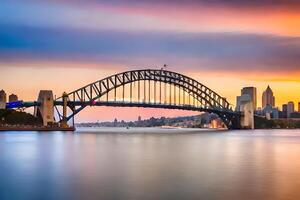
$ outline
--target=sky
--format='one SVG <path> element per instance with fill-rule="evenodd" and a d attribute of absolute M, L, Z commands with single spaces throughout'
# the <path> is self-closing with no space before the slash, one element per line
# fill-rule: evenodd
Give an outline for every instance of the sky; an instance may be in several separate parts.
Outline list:
<path fill-rule="evenodd" d="M 0 0 L 0 88 L 5 90 L 9 94 L 14 93 L 24 100 L 36 100 L 40 89 L 51 89 L 59 97 L 64 91 L 69 92 L 112 74 L 131 69 L 155 68 L 159 69 L 166 63 L 168 70 L 175 71 L 192 77 L 228 99 L 230 103 L 234 105 L 242 87 L 247 86 L 258 87 L 258 106 L 261 106 L 261 94 L 268 85 L 272 88 L 276 99 L 276 106 L 280 107 L 284 103 L 291 101 L 297 103 L 300 99 L 300 2 L 296 0 L 254 0 L 250 1 L 228 0 L 190 0 L 180 1 L 154 0 L 150 1 L 142 0 L 113 0 L 109 1 L 95 0 Z M 140 114 L 144 119 L 151 116 L 173 116 L 195 114 L 188 112 L 170 110 L 119 108 L 88 108 L 77 116 L 77 120 L 82 121 L 111 120 L 115 118 L 129 120 L 137 119 Z"/>

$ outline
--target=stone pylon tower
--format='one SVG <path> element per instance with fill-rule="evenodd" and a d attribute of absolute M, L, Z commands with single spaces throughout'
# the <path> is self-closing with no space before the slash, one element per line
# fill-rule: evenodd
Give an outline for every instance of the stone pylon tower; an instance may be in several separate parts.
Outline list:
<path fill-rule="evenodd" d="M 39 93 L 38 100 L 37 100 L 40 105 L 36 107 L 35 106 L 34 114 L 35 116 L 43 118 L 42 119 L 44 127 L 45 126 L 49 125 L 50 123 L 54 123 L 54 103 L 53 92 L 50 90 L 41 90 Z"/>

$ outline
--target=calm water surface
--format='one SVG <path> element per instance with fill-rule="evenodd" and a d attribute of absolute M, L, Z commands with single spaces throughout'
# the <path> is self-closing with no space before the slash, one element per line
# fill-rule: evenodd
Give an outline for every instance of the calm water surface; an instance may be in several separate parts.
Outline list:
<path fill-rule="evenodd" d="M 267 130 L 245 131 L 208 131 L 188 129 L 79 129 L 75 134 L 58 132 L 45 133 L 39 132 L 0 132 L 0 200 L 7 200 L 20 199 L 24 200 L 65 199 L 105 199 L 109 200 L 128 199 L 132 200 L 163 199 L 220 199 L 224 200 L 257 199 L 283 200 L 300 199 L 300 130 Z"/>

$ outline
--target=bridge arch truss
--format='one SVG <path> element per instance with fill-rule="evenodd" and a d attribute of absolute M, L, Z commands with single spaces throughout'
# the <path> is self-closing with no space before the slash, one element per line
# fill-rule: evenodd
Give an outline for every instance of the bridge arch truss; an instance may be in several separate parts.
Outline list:
<path fill-rule="evenodd" d="M 146 107 L 161 108 L 178 109 L 209 112 L 217 114 L 229 129 L 237 128 L 239 115 L 231 110 L 230 105 L 227 100 L 209 88 L 194 79 L 178 73 L 161 69 L 162 70 L 146 69 L 144 70 L 136 70 L 128 71 L 116 74 L 92 83 L 85 86 L 56 99 L 55 102 L 56 106 L 64 106 L 64 96 L 66 99 L 65 105 L 69 107 L 73 112 L 67 116 L 62 116 L 58 110 L 60 120 L 69 120 L 87 106 L 123 106 Z"/>

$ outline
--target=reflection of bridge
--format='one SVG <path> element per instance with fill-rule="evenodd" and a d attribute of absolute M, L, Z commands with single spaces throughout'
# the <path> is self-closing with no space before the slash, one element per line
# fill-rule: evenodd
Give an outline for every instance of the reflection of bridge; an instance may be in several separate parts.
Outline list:
<path fill-rule="evenodd" d="M 234 112 L 225 98 L 222 97 L 212 90 L 195 80 L 181 74 L 164 70 L 156 70 L 148 69 L 144 70 L 137 70 L 129 71 L 113 75 L 85 86 L 70 93 L 64 93 L 62 97 L 54 99 L 51 91 L 42 91 L 37 102 L 26 102 L 14 107 L 28 106 L 35 106 L 37 113 L 43 118 L 44 123 L 53 121 L 54 117 L 54 107 L 57 112 L 62 126 L 66 126 L 68 121 L 87 106 L 105 106 L 128 107 L 166 108 L 167 109 L 177 109 L 208 112 L 217 114 L 229 129 L 237 129 L 242 128 L 240 121 L 243 117 L 243 113 Z"/>

